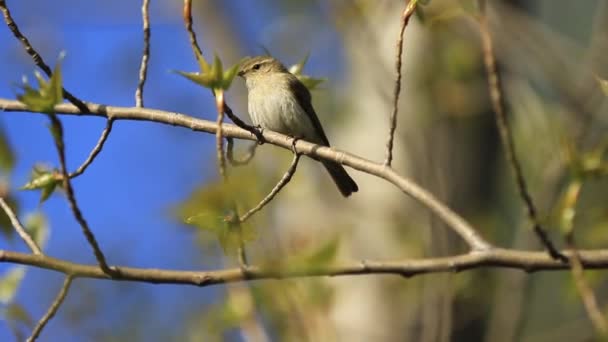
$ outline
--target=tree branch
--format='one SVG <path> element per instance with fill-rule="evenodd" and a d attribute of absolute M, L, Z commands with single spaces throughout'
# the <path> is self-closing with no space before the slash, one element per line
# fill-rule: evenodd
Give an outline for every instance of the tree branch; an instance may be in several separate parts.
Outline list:
<path fill-rule="evenodd" d="M 240 268 L 225 269 L 212 271 L 185 271 L 123 267 L 113 267 L 114 272 L 111 277 L 97 265 L 80 264 L 48 256 L 0 250 L 0 262 L 5 262 L 26 265 L 72 275 L 76 278 L 89 278 L 139 282 L 158 284 L 185 284 L 203 286 L 252 280 L 294 278 L 300 277 L 381 274 L 393 274 L 408 277 L 422 274 L 463 271 L 472 269 L 493 267 L 500 268 L 519 269 L 527 272 L 567 270 L 570 266 L 552 258 L 545 252 L 524 251 L 497 248 L 489 250 L 446 257 L 384 261 L 364 261 L 325 266 L 268 268 L 255 266 L 249 266 L 245 271 Z M 608 249 L 601 250 L 579 250 L 581 264 L 587 269 L 608 269 Z M 560 252 L 569 257 L 572 252 L 565 250 Z"/>
<path fill-rule="evenodd" d="M 493 44 L 487 17 L 485 0 L 478 0 L 481 13 L 478 19 L 482 39 L 483 55 L 484 62 L 488 78 L 488 85 L 497 125 L 505 152 L 507 161 L 515 177 L 517 187 L 520 196 L 527 210 L 528 216 L 533 225 L 533 229 L 536 234 L 551 256 L 563 262 L 569 261 L 562 255 L 560 255 L 557 249 L 551 241 L 547 233 L 540 225 L 535 205 L 529 192 L 527 186 L 519 160 L 515 151 L 514 140 L 506 115 L 505 105 L 501 81 L 497 67 L 495 54 L 493 48 Z"/>
<path fill-rule="evenodd" d="M 41 56 L 33 47 L 27 38 L 21 33 L 8 8 L 5 0 L 0 0 L 0 10 L 3 14 L 4 19 L 8 27 L 13 34 L 22 44 L 25 50 L 31 57 L 36 65 L 50 78 L 52 74 L 50 67 L 46 64 Z M 64 88 L 62 88 L 64 98 L 65 98 L 77 107 L 78 107 L 81 112 L 88 112 L 87 105 L 82 101 L 73 95 Z"/>
<path fill-rule="evenodd" d="M 106 126 L 102 132 L 98 141 L 94 147 L 85 161 L 78 168 L 78 169 L 73 172 L 69 175 L 70 178 L 74 178 L 79 176 L 84 173 L 84 172 L 90 165 L 101 151 L 113 127 L 114 120 L 110 117 L 106 120 Z"/>
<path fill-rule="evenodd" d="M 65 278 L 64 282 L 60 290 L 55 299 L 45 314 L 38 323 L 34 329 L 31 335 L 27 340 L 28 342 L 32 342 L 36 340 L 39 336 L 42 331 L 51 318 L 53 318 L 56 313 L 61 305 L 63 303 L 71 285 L 74 276 L 68 274 Z"/>
<path fill-rule="evenodd" d="M 68 202 L 75 218 L 79 224 L 84 235 L 89 244 L 92 248 L 95 256 L 102 270 L 108 274 L 112 274 L 112 271 L 107 264 L 105 257 L 95 237 L 81 211 L 76 200 L 75 195 L 67 169 L 64 141 L 63 140 L 63 127 L 58 117 L 54 114 L 50 114 L 49 117 L 51 121 L 54 139 L 59 158 L 63 184 Z"/>
<path fill-rule="evenodd" d="M 393 109 L 390 118 L 389 132 L 386 145 L 386 158 L 383 165 L 391 166 L 393 158 L 393 153 L 394 137 L 397 123 L 397 119 L 399 99 L 401 88 L 403 44 L 403 39 L 404 31 L 408 23 L 411 16 L 416 8 L 417 0 L 406 0 L 407 2 L 401 17 L 401 24 L 399 34 L 396 45 L 397 55 L 396 54 L 395 69 L 396 77 L 393 98 Z"/>
<path fill-rule="evenodd" d="M 14 212 L 7 203 L 4 198 L 0 197 L 0 205 L 10 219 L 11 223 L 18 234 L 23 240 L 35 255 L 41 255 L 42 253 L 41 249 L 27 232 L 19 220 Z"/>
<path fill-rule="evenodd" d="M 296 170 L 297 166 L 300 156 L 298 153 L 294 153 L 294 157 L 290 166 L 283 176 L 267 196 L 263 199 L 262 199 L 258 205 L 248 211 L 239 218 L 239 222 L 244 222 L 254 214 L 260 210 L 274 198 L 289 181 L 290 181 Z"/>
<path fill-rule="evenodd" d="M 143 34 L 144 36 L 144 46 L 140 68 L 139 72 L 139 76 L 138 85 L 135 94 L 136 107 L 144 107 L 143 98 L 143 90 L 147 77 L 148 62 L 150 55 L 150 33 L 149 8 L 149 0 L 143 0 L 142 7 Z"/>
<path fill-rule="evenodd" d="M 332 148 L 314 144 L 303 140 L 296 140 L 295 149 L 298 153 L 307 155 L 311 157 L 335 162 L 386 180 L 396 186 L 402 191 L 426 207 L 467 242 L 470 247 L 475 250 L 483 250 L 492 248 L 491 244 L 484 239 L 468 222 L 437 199 L 429 192 L 411 180 L 400 175 L 391 168 L 352 154 Z M 110 117 L 116 120 L 130 120 L 149 121 L 188 128 L 192 130 L 216 134 L 217 125 L 213 122 L 178 113 L 147 108 L 125 107 L 118 107 L 89 103 L 89 112 L 84 114 L 71 104 L 59 104 L 54 109 L 56 113 L 76 115 L 87 115 L 103 117 Z M 292 150 L 294 143 L 291 137 L 268 130 L 260 132 L 265 142 L 287 149 Z M 223 136 L 240 139 L 257 140 L 254 134 L 231 124 L 222 124 Z M 25 105 L 19 102 L 0 98 L 0 109 L 6 112 L 31 112 Z"/>

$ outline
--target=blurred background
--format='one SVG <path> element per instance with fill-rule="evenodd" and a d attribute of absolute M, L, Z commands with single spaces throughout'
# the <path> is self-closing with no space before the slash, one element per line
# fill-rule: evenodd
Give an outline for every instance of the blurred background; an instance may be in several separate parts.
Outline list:
<path fill-rule="evenodd" d="M 432 274 L 407 279 L 395 276 L 369 276 L 275 280 L 203 288 L 76 279 L 64 305 L 42 333 L 42 341 L 211 341 L 215 340 L 362 341 L 583 341 L 595 336 L 568 272 L 527 273 L 512 270 L 482 269 L 455 274 Z M 607 144 L 606 98 L 596 78 L 608 79 L 608 4 L 604 1 L 539 0 L 535 1 L 491 1 L 490 17 L 516 148 L 541 218 L 556 244 L 563 247 L 563 193 L 576 179 L 584 181 L 574 223 L 579 247 L 604 248 L 608 242 L 607 180 L 584 166 L 602 164 Z M 539 249 L 505 160 L 488 97 L 474 1 L 426 0 L 405 31 L 403 81 L 394 168 L 423 185 L 475 225 L 488 240 L 506 248 Z M 206 58 L 217 52 L 226 66 L 266 50 L 290 66 L 310 54 L 304 73 L 329 79 L 313 92 L 314 104 L 333 146 L 372 160 L 382 161 L 392 100 L 395 47 L 403 1 L 341 0 L 239 1 L 193 0 L 194 25 Z M 216 238 L 217 227 L 184 225 L 184 218 L 219 201 L 213 136 L 147 122 L 118 121 L 103 150 L 87 172 L 73 181 L 78 200 L 111 265 L 204 270 L 236 266 L 232 250 Z M 433 215 L 384 181 L 350 170 L 361 191 L 343 200 L 319 164 L 304 157 L 292 182 L 247 226 L 247 250 L 252 264 L 272 265 L 448 256 L 466 251 L 466 246 Z M 142 48 L 140 1 L 23 0 L 7 2 L 17 24 L 49 64 L 54 64 L 62 50 L 68 53 L 62 64 L 65 87 L 83 100 L 118 106 L 133 106 Z M 37 163 L 58 167 L 56 151 L 43 114 L 0 113 L 3 162 L 1 181 L 24 221 L 48 235 L 44 250 L 51 256 L 92 264 L 95 260 L 60 191 L 41 205 L 39 191 L 20 191 Z M 181 1 L 152 1 L 150 6 L 151 56 L 144 96 L 145 106 L 215 120 L 212 94 L 169 71 L 198 69 L 182 22 Z M 48 307 L 62 283 L 62 276 L 53 272 L 2 264 L 0 341 L 22 340 Z M 247 209 L 271 189 L 289 165 L 290 152 L 263 144 L 251 165 L 230 171 L 249 190 L 237 195 L 241 207 Z M 13 99 L 23 74 L 31 76 L 35 66 L 4 24 L 0 26 L 0 98 Z M 94 146 L 106 122 L 101 118 L 63 116 L 69 170 L 79 166 Z M 242 80 L 236 79 L 226 98 L 239 117 L 246 118 L 246 92 Z M 605 313 L 608 283 L 603 271 L 585 273 Z M 10 229 L 2 229 L 0 249 L 27 251 Z M 241 154 L 251 142 L 237 141 L 237 149 Z"/>

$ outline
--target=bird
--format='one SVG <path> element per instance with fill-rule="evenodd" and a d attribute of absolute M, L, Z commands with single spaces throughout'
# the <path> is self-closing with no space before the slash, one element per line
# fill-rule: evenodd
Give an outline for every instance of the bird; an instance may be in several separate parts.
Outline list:
<path fill-rule="evenodd" d="M 253 124 L 263 129 L 268 129 L 299 139 L 303 139 L 316 144 L 329 147 L 330 143 L 324 131 L 320 121 L 312 105 L 310 92 L 307 87 L 278 60 L 270 56 L 258 56 L 244 59 L 237 74 L 245 80 L 248 93 L 248 110 Z M 322 164 L 326 169 L 342 195 L 346 198 L 358 190 L 358 186 L 341 164 L 321 159 Z"/>

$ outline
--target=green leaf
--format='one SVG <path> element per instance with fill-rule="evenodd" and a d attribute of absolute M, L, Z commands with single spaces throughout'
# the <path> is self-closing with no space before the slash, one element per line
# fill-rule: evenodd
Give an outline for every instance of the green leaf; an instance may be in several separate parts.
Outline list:
<path fill-rule="evenodd" d="M 201 73 L 209 73 L 211 69 L 210 65 L 208 63 L 204 57 L 205 56 L 201 55 L 197 49 L 194 49 L 198 64 L 199 64 L 199 69 Z"/>
<path fill-rule="evenodd" d="M 315 89 L 322 83 L 327 81 L 327 78 L 313 78 L 308 76 L 302 75 L 298 75 L 300 76 L 297 76 L 302 83 L 310 90 L 314 90 Z"/>
<path fill-rule="evenodd" d="M 235 172 L 227 183 L 219 182 L 208 184 L 196 190 L 182 203 L 175 208 L 175 214 L 181 221 L 196 228 L 202 233 L 207 234 L 211 233 L 220 244 L 226 254 L 232 254 L 240 244 L 240 241 L 247 242 L 253 240 L 256 236 L 253 225 L 249 224 L 249 220 L 245 223 L 237 223 L 236 207 L 250 208 L 252 203 L 259 199 L 250 174 L 243 173 L 242 177 L 239 177 L 239 173 Z"/>
<path fill-rule="evenodd" d="M 598 82 L 603 93 L 607 96 L 608 96 L 608 80 L 604 79 L 602 79 L 596 76 L 596 78 Z"/>
<path fill-rule="evenodd" d="M 207 62 L 202 55 L 201 56 L 195 48 L 195 52 L 199 65 L 199 72 L 197 73 L 178 71 L 173 71 L 176 73 L 206 88 L 209 88 L 213 90 L 227 90 L 231 84 L 234 77 L 238 70 L 239 62 L 224 72 L 222 63 L 219 57 L 214 52 L 214 60 L 212 66 Z"/>
<path fill-rule="evenodd" d="M 223 83 L 222 88 L 227 90 L 230 86 L 234 78 L 237 74 L 241 63 L 237 63 L 230 68 L 224 72 L 223 79 Z"/>
<path fill-rule="evenodd" d="M 296 76 L 309 90 L 313 90 L 322 83 L 327 81 L 327 78 L 313 78 L 309 76 L 302 73 L 303 69 L 309 58 L 309 53 L 304 58 L 297 63 L 289 67 L 289 72 Z"/>
<path fill-rule="evenodd" d="M 0 303 L 7 304 L 12 302 L 16 294 L 20 284 L 25 275 L 26 268 L 20 265 L 9 268 L 5 274 L 0 278 Z"/>
<path fill-rule="evenodd" d="M 32 175 L 29 182 L 24 185 L 21 189 L 24 190 L 34 190 L 41 189 L 41 197 L 40 201 L 41 203 L 47 200 L 54 191 L 58 185 L 61 185 L 61 179 L 57 175 L 57 171 L 51 171 L 41 166 L 35 166 L 32 172 Z"/>
<path fill-rule="evenodd" d="M 13 170 L 15 163 L 15 155 L 9 141 L 3 128 L 0 127 L 0 169 L 5 172 L 9 173 Z"/>
<path fill-rule="evenodd" d="M 61 55 L 56 65 L 51 77 L 48 82 L 43 77 L 39 72 L 34 72 L 38 85 L 38 89 L 35 89 L 28 84 L 27 78 L 23 77 L 23 83 L 21 86 L 23 93 L 17 95 L 17 99 L 26 105 L 30 110 L 38 112 L 53 113 L 55 106 L 63 101 L 62 79 L 61 68 L 61 60 L 63 59 L 63 55 Z"/>

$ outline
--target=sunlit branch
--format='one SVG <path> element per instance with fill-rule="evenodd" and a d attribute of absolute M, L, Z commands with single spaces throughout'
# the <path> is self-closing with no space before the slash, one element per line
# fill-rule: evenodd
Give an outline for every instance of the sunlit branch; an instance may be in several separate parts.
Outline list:
<path fill-rule="evenodd" d="M 467 221 L 444 204 L 428 191 L 409 179 L 399 174 L 391 168 L 387 168 L 381 163 L 374 162 L 347 152 L 324 146 L 318 145 L 302 140 L 297 140 L 295 147 L 297 153 L 303 154 L 319 159 L 332 161 L 381 178 L 388 181 L 426 207 L 462 238 L 463 238 L 473 250 L 484 250 L 492 247 Z M 62 104 L 55 106 L 55 113 L 78 115 L 87 115 L 103 117 L 110 117 L 116 120 L 138 120 L 149 121 L 187 128 L 192 130 L 215 134 L 218 126 L 213 122 L 178 113 L 147 108 L 125 107 L 117 107 L 89 103 L 89 113 L 83 114 L 74 106 L 69 104 Z M 285 135 L 267 130 L 261 133 L 265 142 L 291 150 L 294 138 Z M 254 134 L 231 124 L 222 124 L 223 136 L 240 139 L 257 140 Z M 18 101 L 9 100 L 0 98 L 0 108 L 6 112 L 31 112 L 26 106 Z"/>
<path fill-rule="evenodd" d="M 27 232 L 17 217 L 15 213 L 8 204 L 5 199 L 0 197 L 0 205 L 10 220 L 14 228 L 18 234 L 27 245 L 31 249 L 33 253 L 41 256 L 42 252 L 40 248 L 33 239 Z"/>
<path fill-rule="evenodd" d="M 406 0 L 407 3 L 402 14 L 399 34 L 396 45 L 395 72 L 396 74 L 393 97 L 393 109 L 390 117 L 389 130 L 386 146 L 386 156 L 384 164 L 390 167 L 393 159 L 393 153 L 394 137 L 397 124 L 397 119 L 399 100 L 401 89 L 402 70 L 403 42 L 403 36 L 406 27 L 412 14 L 413 14 L 416 7 L 417 0 Z"/>
<path fill-rule="evenodd" d="M 40 256 L 27 253 L 0 250 L 0 262 L 26 265 L 72 275 L 81 278 L 92 278 L 119 281 L 128 281 L 159 284 L 187 284 L 197 286 L 203 286 L 252 280 L 293 278 L 300 277 L 361 275 L 374 274 L 392 274 L 407 277 L 423 274 L 462 271 L 483 268 L 501 268 L 518 269 L 526 272 L 567 270 L 570 266 L 549 256 L 546 252 L 521 251 L 497 248 L 493 249 L 445 257 L 386 261 L 374 261 L 368 260 L 325 266 L 313 265 L 309 267 L 300 265 L 292 267 L 288 265 L 280 268 L 250 266 L 245 270 L 237 268 L 208 271 L 185 271 L 115 266 L 112 279 L 97 265 L 80 264 L 44 255 Z M 608 269 L 608 249 L 601 250 L 579 250 L 581 263 L 585 269 Z M 565 250 L 560 252 L 567 256 L 572 255 L 570 251 Z"/>
<path fill-rule="evenodd" d="M 150 33 L 149 6 L 149 0 L 143 0 L 142 7 L 143 34 L 144 40 L 144 47 L 142 55 L 141 65 L 140 66 L 138 83 L 135 95 L 136 107 L 144 107 L 143 97 L 143 93 L 144 87 L 147 77 L 148 62 L 150 57 Z"/>

